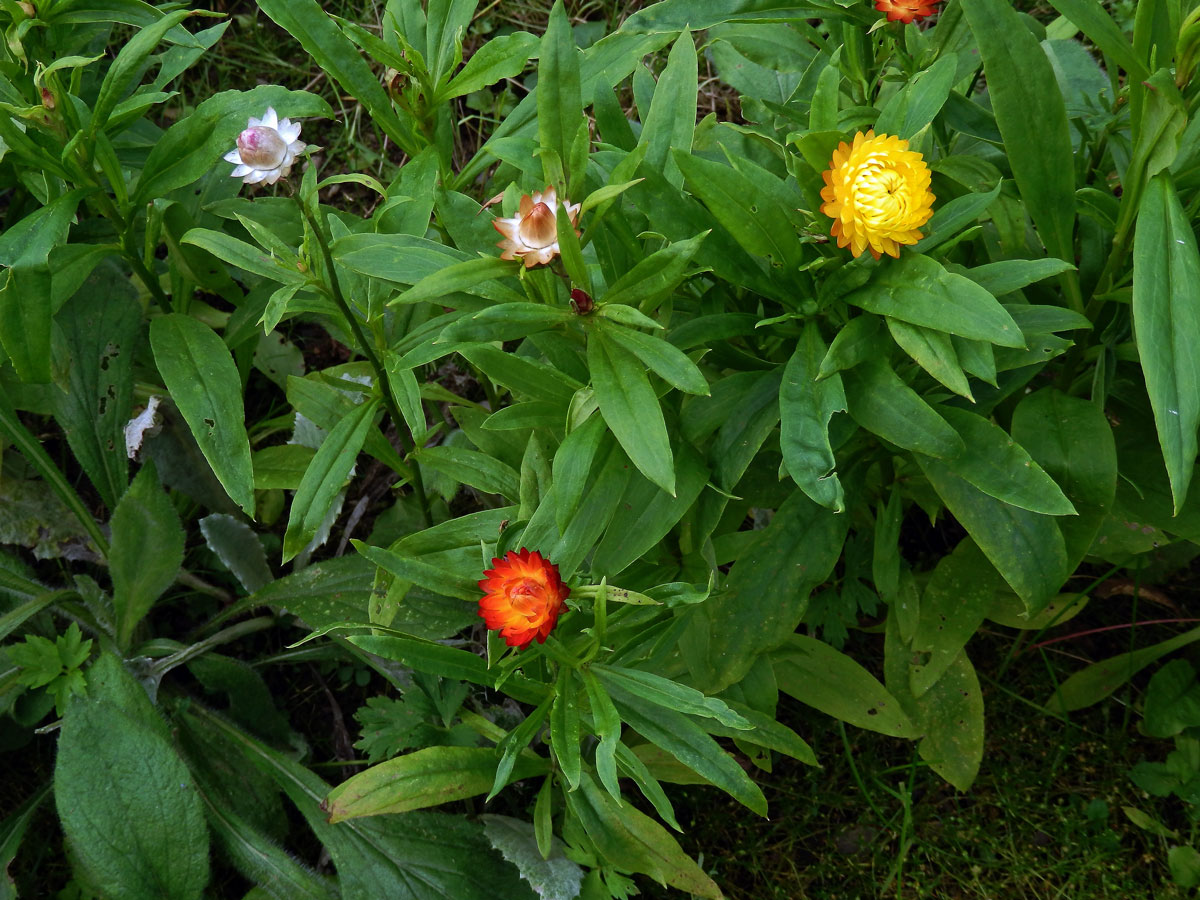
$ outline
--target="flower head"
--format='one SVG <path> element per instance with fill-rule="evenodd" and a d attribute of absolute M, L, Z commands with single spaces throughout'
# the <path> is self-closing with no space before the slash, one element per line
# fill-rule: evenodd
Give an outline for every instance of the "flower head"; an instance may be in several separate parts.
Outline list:
<path fill-rule="evenodd" d="M 936 13 L 936 7 L 940 0 L 875 0 L 875 10 L 886 13 L 887 21 L 899 21 L 907 24 L 920 19 L 928 17 Z"/>
<path fill-rule="evenodd" d="M 236 148 L 223 156 L 226 161 L 235 165 L 230 176 L 243 178 L 244 184 L 260 183 L 273 184 L 281 177 L 287 176 L 298 154 L 304 150 L 306 144 L 298 139 L 302 126 L 286 118 L 279 120 L 274 108 L 268 108 L 261 120 L 254 117 L 249 118 L 247 128 L 238 135 Z"/>
<path fill-rule="evenodd" d="M 934 196 L 929 190 L 931 176 L 921 154 L 908 149 L 908 142 L 896 136 L 856 133 L 852 146 L 843 141 L 834 152 L 830 168 L 823 173 L 826 186 L 821 191 L 823 213 L 835 220 L 831 232 L 841 248 L 849 246 L 856 258 L 866 249 L 878 260 L 882 252 L 898 258 L 900 244 L 914 244 L 924 236 L 918 229 L 932 217 Z"/>
<path fill-rule="evenodd" d="M 561 582 L 557 566 L 542 557 L 540 553 L 522 548 L 519 553 L 509 551 L 503 560 L 495 557 L 492 561 L 493 568 L 484 571 L 485 579 L 478 582 L 485 595 L 479 600 L 480 614 L 489 629 L 498 630 L 509 646 L 523 648 L 533 640 L 543 643 L 555 626 L 571 590 Z"/>
<path fill-rule="evenodd" d="M 495 218 L 492 224 L 505 239 L 496 244 L 502 249 L 501 259 L 521 258 L 527 268 L 540 264 L 548 263 L 560 252 L 557 236 L 557 198 L 555 188 L 548 185 L 545 191 L 522 196 L 517 215 L 511 218 Z M 563 200 L 572 226 L 577 223 L 581 204 L 572 204 Z"/>

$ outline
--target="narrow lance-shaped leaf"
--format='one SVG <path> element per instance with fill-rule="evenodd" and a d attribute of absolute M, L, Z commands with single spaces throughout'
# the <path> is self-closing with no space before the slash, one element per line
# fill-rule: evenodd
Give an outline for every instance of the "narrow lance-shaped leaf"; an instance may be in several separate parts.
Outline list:
<path fill-rule="evenodd" d="M 630 353 L 614 343 L 600 329 L 593 329 L 588 338 L 588 363 L 600 411 L 618 441 L 634 463 L 645 476 L 671 494 L 675 494 L 675 474 L 670 442 L 661 408 L 641 363 Z"/>
<path fill-rule="evenodd" d="M 1149 182 L 1140 207 L 1134 246 L 1133 310 L 1136 341 L 1160 443 L 1170 479 L 1175 514 L 1179 513 L 1187 494 L 1197 454 L 1197 428 L 1200 423 L 1200 308 L 1196 304 L 1195 290 L 1200 281 L 1200 258 L 1191 225 L 1167 173 L 1160 173 Z"/>
<path fill-rule="evenodd" d="M 1074 158 L 1064 101 L 1046 55 L 1011 3 L 1000 0 L 961 0 L 961 5 L 977 43 L 986 74 L 989 97 L 1018 188 L 1049 254 L 1070 261 L 1074 261 L 1073 232 L 1075 213 Z"/>
<path fill-rule="evenodd" d="M 254 511 L 253 474 L 239 375 L 228 348 L 210 328 L 193 318 L 175 313 L 156 318 L 151 322 L 150 337 L 155 359 L 166 386 L 216 476 L 231 498 L 250 516 Z"/>

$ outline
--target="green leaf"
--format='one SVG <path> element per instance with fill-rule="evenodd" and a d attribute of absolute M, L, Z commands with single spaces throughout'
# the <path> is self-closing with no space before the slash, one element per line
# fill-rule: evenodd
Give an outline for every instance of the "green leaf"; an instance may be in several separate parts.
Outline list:
<path fill-rule="evenodd" d="M 624 689 L 625 683 L 597 673 L 606 686 L 623 720 L 633 729 L 705 779 L 728 793 L 748 808 L 765 817 L 767 813 L 767 803 L 761 791 L 732 757 L 691 719 L 681 713 L 645 699 Z"/>
<path fill-rule="evenodd" d="M 709 677 L 701 680 L 702 686 L 717 691 L 743 678 L 759 654 L 771 649 L 795 629 L 806 611 L 811 591 L 828 577 L 841 554 L 848 525 L 847 517 L 814 504 L 801 491 L 795 491 L 778 509 L 760 538 L 734 563 L 723 589 L 692 611 L 708 626 L 707 658 L 711 667 Z"/>
<path fill-rule="evenodd" d="M 595 753 L 595 765 L 598 777 L 612 798 L 620 804 L 621 796 L 616 767 L 616 753 L 621 737 L 622 721 L 610 697 L 590 669 L 581 669 L 580 673 L 586 690 L 595 733 L 599 740 Z"/>
<path fill-rule="evenodd" d="M 935 119 L 945 104 L 956 79 L 958 60 L 956 54 L 949 53 L 939 57 L 930 67 L 910 78 L 906 86 L 891 97 L 880 113 L 874 127 L 877 134 L 892 134 L 908 141 Z"/>
<path fill-rule="evenodd" d="M 253 592 L 275 580 L 267 564 L 264 549 L 258 536 L 249 525 L 229 515 L 214 513 L 199 520 L 199 525 L 207 545 L 233 574 L 247 592 Z"/>
<path fill-rule="evenodd" d="M 70 389 L 56 397 L 55 417 L 62 426 L 73 453 L 110 510 L 115 508 L 128 483 L 128 458 L 123 431 L 132 414 L 133 359 L 142 331 L 142 308 L 114 277 L 110 268 L 102 266 L 61 310 L 56 318 L 63 331 L 71 355 Z"/>
<path fill-rule="evenodd" d="M 253 453 L 254 486 L 256 490 L 286 489 L 295 490 L 299 485 L 315 454 L 312 448 L 296 444 L 285 444 L 266 447 Z"/>
<path fill-rule="evenodd" d="M 930 456 L 951 459 L 959 456 L 965 448 L 959 434 L 930 406 L 900 379 L 886 361 L 873 359 L 842 373 L 848 412 L 860 426 L 899 446 Z"/>
<path fill-rule="evenodd" d="M 991 106 L 1004 139 L 1008 160 L 1023 201 L 1050 255 L 1074 262 L 1073 231 L 1075 215 L 1074 155 L 1063 98 L 1046 55 L 1013 6 L 1004 0 L 962 0 L 961 6 L 976 41 L 984 67 Z"/>
<path fill-rule="evenodd" d="M 350 475 L 371 427 L 378 403 L 375 399 L 362 402 L 350 415 L 341 419 L 321 444 L 305 473 L 293 499 L 283 545 L 283 563 L 291 560 L 306 547 L 316 534 Z"/>
<path fill-rule="evenodd" d="M 145 71 L 147 60 L 168 31 L 196 13 L 186 9 L 170 13 L 139 30 L 123 45 L 105 74 L 92 110 L 88 130 L 89 139 L 95 140 L 96 133 L 104 128 L 118 103 L 127 94 L 137 78 Z"/>
<path fill-rule="evenodd" d="M 844 301 L 868 311 L 913 324 L 975 340 L 988 341 L 1003 347 L 1025 348 L 1025 342 L 1020 330 L 1010 315 L 992 295 L 969 279 L 949 272 L 933 259 L 919 254 L 904 253 L 899 260 L 879 269 L 867 285 L 845 296 Z"/>
<path fill-rule="evenodd" d="M 939 562 L 921 596 L 918 624 L 909 646 L 906 684 L 913 697 L 919 699 L 935 685 L 957 659 L 962 649 L 976 632 L 998 596 L 1008 593 L 1007 586 L 972 540 L 960 541 L 957 548 Z"/>
<path fill-rule="evenodd" d="M 684 174 L 689 191 L 700 199 L 748 254 L 765 258 L 772 269 L 781 267 L 790 271 L 801 263 L 802 249 L 782 201 L 783 185 L 775 195 L 767 193 L 748 177 L 730 166 L 675 150 L 671 156 Z"/>
<path fill-rule="evenodd" d="M 493 847 L 501 852 L 505 859 L 519 869 L 524 880 L 528 881 L 541 900 L 575 900 L 579 895 L 583 872 L 580 866 L 565 856 L 562 842 L 555 838 L 546 848 L 548 852 L 545 858 L 540 850 L 534 826 L 522 820 L 500 815 L 488 814 L 479 817 L 483 824 L 484 831 Z"/>
<path fill-rule="evenodd" d="M 574 514 L 583 495 L 592 466 L 606 433 L 602 416 L 593 416 L 568 434 L 555 454 L 552 464 L 552 478 L 555 489 L 555 520 L 560 532 L 565 530 Z"/>
<path fill-rule="evenodd" d="M 460 348 L 459 353 L 491 379 L 512 389 L 515 394 L 521 394 L 562 404 L 570 404 L 575 394 L 584 385 L 555 367 L 536 360 L 510 353 L 486 344 L 476 344 Z"/>
<path fill-rule="evenodd" d="M 669 833 L 646 815 L 627 805 L 621 806 L 595 783 L 590 774 L 583 774 L 580 790 L 566 794 L 568 806 L 604 859 L 625 870 L 643 873 L 664 884 L 707 900 L 722 900 L 724 895 L 712 880 L 682 849 Z"/>
<path fill-rule="evenodd" d="M 1002 182 L 998 181 L 990 191 L 981 191 L 958 197 L 938 206 L 929 222 L 922 229 L 923 237 L 913 246 L 913 250 L 919 253 L 931 252 L 957 235 L 962 229 L 975 223 L 992 205 L 999 195 Z"/>
<path fill-rule="evenodd" d="M 1113 505 L 1117 486 L 1118 466 L 1113 431 L 1102 408 L 1081 398 L 1073 398 L 1051 388 L 1044 388 L 1025 397 L 1013 411 L 1011 429 L 1013 436 L 1060 486 L 1080 515 L 1062 519 L 1058 521 L 1068 553 L 1068 568 L 1074 570 L 1085 556 Z"/>
<path fill-rule="evenodd" d="M 492 852 L 479 826 L 458 816 L 420 812 L 384 819 L 357 819 L 331 825 L 320 805 L 330 787 L 319 777 L 299 763 L 271 749 L 232 726 L 229 722 L 194 705 L 178 718 L 188 730 L 215 733 L 224 756 L 265 771 L 288 794 L 322 846 L 328 849 L 337 870 L 339 891 L 343 900 L 369 900 L 397 896 L 398 886 L 403 886 L 404 896 L 413 900 L 494 900 L 497 896 L 513 900 L 537 900 L 534 894 L 521 881 L 516 870 Z M 468 867 L 461 863 L 465 858 L 472 862 Z"/>
<path fill-rule="evenodd" d="M 952 335 L 919 326 L 912 325 L 889 317 L 886 321 L 890 333 L 896 344 L 926 371 L 942 384 L 957 394 L 973 401 L 967 378 L 959 362 Z"/>
<path fill-rule="evenodd" d="M 656 171 L 662 172 L 666 179 L 677 188 L 682 187 L 683 177 L 671 156 L 671 150 L 675 148 L 690 154 L 696 120 L 697 86 L 697 56 L 693 35 L 685 27 L 669 53 L 666 66 L 659 77 L 649 109 L 645 116 L 638 144 L 647 146 L 644 164 Z"/>
<path fill-rule="evenodd" d="M 562 0 L 557 0 L 551 10 L 546 31 L 541 41 L 538 71 L 538 88 L 536 92 L 538 136 L 542 151 L 556 153 L 559 160 L 565 162 L 571 158 L 572 143 L 584 119 L 579 54 Z"/>
<path fill-rule="evenodd" d="M 605 295 L 600 315 L 616 305 L 641 306 L 648 310 L 654 309 L 684 280 L 686 268 L 698 251 L 701 244 L 710 232 L 705 231 L 690 239 L 674 242 L 650 255 L 622 274 L 609 288 Z"/>
<path fill-rule="evenodd" d="M 1109 15 L 1098 0 L 1049 0 L 1051 6 L 1078 28 L 1105 54 L 1126 71 L 1132 81 L 1138 82 L 1146 79 L 1150 74 L 1138 58 L 1123 31 Z"/>
<path fill-rule="evenodd" d="M 772 652 L 771 658 L 779 688 L 796 699 L 837 719 L 859 727 L 902 738 L 917 738 L 920 732 L 902 709 L 900 702 L 869 672 L 848 656 L 820 641 L 803 635 L 791 634 L 783 646 Z"/>
<path fill-rule="evenodd" d="M 487 793 L 492 784 L 496 766 L 496 753 L 490 748 L 434 746 L 397 757 L 358 773 L 331 790 L 324 804 L 331 824 L 365 816 L 411 811 Z M 550 767 L 547 760 L 518 756 L 511 781 L 546 773 Z"/>
<path fill-rule="evenodd" d="M 943 406 L 940 414 L 956 429 L 967 449 L 961 456 L 947 463 L 952 471 L 989 495 L 1021 509 L 1052 516 L 1073 516 L 1077 511 L 1053 479 L 1030 457 L 1029 453 L 997 425 L 977 414 L 950 406 Z"/>
<path fill-rule="evenodd" d="M 242 399 L 241 380 L 228 348 L 209 327 L 190 317 L 175 313 L 156 318 L 151 322 L 150 337 L 156 363 L 167 389 L 181 412 L 207 461 L 230 497 L 251 517 L 254 512 L 253 474 Z"/>
<path fill-rule="evenodd" d="M 304 285 L 308 278 L 294 266 L 276 258 L 257 246 L 237 239 L 222 232 L 194 227 L 183 236 L 182 243 L 199 247 L 230 264 L 262 277 L 285 284 Z"/>
<path fill-rule="evenodd" d="M 673 497 L 639 475 L 633 476 L 618 504 L 602 540 L 593 555 L 590 566 L 593 572 L 603 572 L 612 577 L 630 566 L 660 543 L 692 507 L 709 479 L 710 471 L 697 452 L 685 443 L 676 459 L 676 493 Z M 556 474 L 556 496 L 560 505 L 565 487 Z"/>
<path fill-rule="evenodd" d="M 421 464 L 447 475 L 457 481 L 471 486 L 486 493 L 501 494 L 513 500 L 520 500 L 520 476 L 513 468 L 483 452 L 448 445 L 421 449 L 415 456 Z"/>
<path fill-rule="evenodd" d="M 633 694 L 661 707 L 689 715 L 715 719 L 722 724 L 735 729 L 751 729 L 751 724 L 743 716 L 735 712 L 721 699 L 707 696 L 697 690 L 652 673 L 623 667 L 594 664 L 590 669 L 602 681 L 627 693 Z"/>
<path fill-rule="evenodd" d="M 360 101 L 372 120 L 410 156 L 417 155 L 424 144 L 416 136 L 406 116 L 398 117 L 390 98 L 377 77 L 352 44 L 315 0 L 260 0 L 259 7 L 312 56 L 327 74 L 347 92 Z"/>
<path fill-rule="evenodd" d="M 1168 852 L 1168 866 L 1172 879 L 1176 884 L 1185 889 L 1193 888 L 1200 884 L 1200 851 L 1191 846 L 1185 845 L 1171 847 Z"/>
<path fill-rule="evenodd" d="M 844 510 L 844 491 L 835 470 L 836 462 L 829 438 L 829 423 L 835 413 L 847 411 L 847 404 L 841 378 L 837 375 L 818 382 L 819 369 L 827 351 L 816 324 L 809 321 L 785 369 L 780 394 L 780 444 L 787 472 L 802 490 L 815 502 L 836 512 Z"/>
<path fill-rule="evenodd" d="M 502 303 L 464 317 L 447 326 L 438 337 L 438 343 L 501 341 L 515 340 L 563 325 L 577 318 L 570 310 L 547 307 L 543 304 L 527 303 Z"/>
<path fill-rule="evenodd" d="M 707 380 L 696 364 L 674 345 L 659 337 L 645 334 L 617 325 L 606 324 L 604 335 L 638 358 L 650 370 L 679 390 L 696 395 L 709 395 L 709 389 Z"/>
<path fill-rule="evenodd" d="M 389 305 L 433 301 L 439 300 L 457 292 L 463 292 L 485 296 L 491 295 L 485 286 L 496 278 L 517 275 L 521 267 L 520 260 L 505 260 L 498 258 L 471 258 L 447 266 L 429 274 L 414 283 L 412 287 L 389 301 Z M 399 277 L 393 280 L 406 281 L 412 277 L 410 269 L 395 274 Z M 388 279 L 389 273 L 387 269 L 368 273 Z"/>
<path fill-rule="evenodd" d="M 1018 290 L 1037 282 L 1071 270 L 1075 267 L 1069 262 L 1052 258 L 1044 258 L 1035 260 L 1004 260 L 979 266 L 965 271 L 964 275 L 994 296 L 999 297 Z"/>
<path fill-rule="evenodd" d="M 291 91 L 274 84 L 259 86 L 249 91 L 227 91 L 213 95 L 198 105 L 195 110 L 170 127 L 150 150 L 133 194 L 132 206 L 142 205 L 197 180 L 216 165 L 223 154 L 233 148 L 238 134 L 246 128 L 249 117 L 261 117 L 268 107 L 275 108 L 282 117 L 334 117 L 326 101 L 314 94 L 301 91 Z"/>
<path fill-rule="evenodd" d="M 1194 628 L 1161 642 L 1127 653 L 1121 654 L 1091 665 L 1075 673 L 1062 683 L 1046 703 L 1046 708 L 1054 713 L 1070 712 L 1093 705 L 1111 694 L 1147 666 L 1169 654 L 1200 639 L 1200 628 Z"/>
<path fill-rule="evenodd" d="M 176 579 L 183 561 L 185 535 L 174 507 L 160 486 L 155 465 L 146 463 L 122 498 L 112 516 L 112 542 L 109 558 L 117 623 L 117 642 L 120 647 L 128 649 L 134 629 L 151 608 L 154 602 Z"/>
<path fill-rule="evenodd" d="M 158 719 L 142 687 L 129 676 L 114 657 L 106 654 L 88 671 L 88 698 L 73 697 L 64 717 L 55 770 L 55 798 L 59 816 L 75 857 L 94 885 L 106 895 L 134 900 L 155 900 L 163 897 L 200 899 L 209 879 L 209 835 L 191 774 L 168 739 L 164 723 Z"/>
<path fill-rule="evenodd" d="M 948 464 L 928 457 L 919 456 L 915 459 L 946 506 L 972 537 L 989 560 L 1023 600 L 1029 613 L 1037 613 L 1055 596 L 1070 574 L 1063 537 L 1054 518 L 1015 507 L 988 495 L 957 475 Z"/>
<path fill-rule="evenodd" d="M 631 460 L 646 477 L 671 495 L 675 495 L 675 474 L 671 446 L 661 408 L 644 370 L 636 357 L 610 340 L 603 331 L 593 329 L 588 338 L 588 363 L 598 404 L 605 421 Z"/>
<path fill-rule="evenodd" d="M 51 291 L 50 253 L 56 246 L 66 243 L 67 233 L 79 203 L 90 192 L 82 188 L 64 193 L 35 213 L 24 218 L 0 236 L 0 264 L 10 267 L 0 285 L 0 342 L 22 381 L 29 383 L 45 383 L 51 381 L 51 328 L 53 309 L 50 299 Z"/>
<path fill-rule="evenodd" d="M 309 870 L 278 845 L 272 837 L 260 830 L 233 810 L 221 805 L 215 792 L 202 786 L 199 793 L 205 804 L 205 812 L 209 826 L 238 871 L 272 897 L 285 897 L 289 900 L 336 900 L 340 896 L 331 881 Z"/>
<path fill-rule="evenodd" d="M 1200 423 L 1200 317 L 1191 288 L 1200 281 L 1200 260 L 1191 224 L 1181 205 L 1169 175 L 1162 172 L 1149 181 L 1140 205 L 1134 247 L 1133 315 L 1136 341 L 1158 435 L 1170 481 L 1175 514 L 1179 513 L 1186 498 L 1197 454 L 1197 428 Z"/>
<path fill-rule="evenodd" d="M 523 71 L 530 60 L 536 58 L 539 38 L 527 32 L 519 31 L 514 33 L 491 38 L 479 47 L 459 72 L 437 93 L 435 102 L 439 103 L 475 92 L 505 79 L 516 77 Z"/>
<path fill-rule="evenodd" d="M 578 789 L 581 775 L 580 732 L 580 716 L 577 704 L 577 687 L 574 669 L 565 666 L 560 669 L 555 694 L 550 712 L 550 743 L 558 767 L 566 781 L 570 791 Z"/>
<path fill-rule="evenodd" d="M 1172 737 L 1187 728 L 1200 725 L 1200 686 L 1197 682 L 1195 671 L 1187 660 L 1177 658 L 1161 666 L 1152 676 L 1146 690 L 1143 712 L 1145 732 L 1153 737 L 1163 738 Z"/>
<path fill-rule="evenodd" d="M 372 562 L 386 569 L 398 578 L 426 588 L 436 593 L 466 601 L 478 601 L 480 594 L 476 579 L 450 571 L 444 566 L 440 566 L 390 550 L 354 541 L 355 546 L 361 554 Z"/>

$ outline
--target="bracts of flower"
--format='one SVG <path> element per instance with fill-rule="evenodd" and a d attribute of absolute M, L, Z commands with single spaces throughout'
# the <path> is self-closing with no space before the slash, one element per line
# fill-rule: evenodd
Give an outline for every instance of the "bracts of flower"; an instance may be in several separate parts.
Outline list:
<path fill-rule="evenodd" d="M 526 268 L 548 263 L 560 253 L 557 234 L 557 217 L 558 199 L 554 187 L 548 185 L 544 191 L 522 196 L 517 215 L 510 218 L 495 218 L 492 225 L 505 238 L 496 245 L 502 249 L 501 258 L 508 260 L 521 258 Z M 577 224 L 581 205 L 563 201 L 572 227 Z"/>
<path fill-rule="evenodd" d="M 261 119 L 250 117 L 246 128 L 238 136 L 235 149 L 224 155 L 226 161 L 235 165 L 231 177 L 241 177 L 246 184 L 262 183 L 271 184 L 288 175 L 299 153 L 303 152 L 307 145 L 298 139 L 301 129 L 301 124 L 291 122 L 289 118 L 279 119 L 274 109 L 269 107 Z"/>
<path fill-rule="evenodd" d="M 821 190 L 821 212 L 834 220 L 831 231 L 840 248 L 849 247 L 856 258 L 866 249 L 878 260 L 883 253 L 899 258 L 899 245 L 912 245 L 924 237 L 919 230 L 930 218 L 935 197 L 929 190 L 931 174 L 921 154 L 910 150 L 908 143 L 897 136 L 856 133 L 852 145 L 842 142 L 834 152 L 830 167 L 823 175 L 826 186 Z"/>
<path fill-rule="evenodd" d="M 519 552 L 509 551 L 503 559 L 493 558 L 491 568 L 484 571 L 485 578 L 478 583 L 484 595 L 479 602 L 479 613 L 489 630 L 497 630 L 509 646 L 523 648 L 534 640 L 543 643 L 556 624 L 571 590 L 561 582 L 557 566 L 542 557 L 540 553 L 522 548 Z"/>

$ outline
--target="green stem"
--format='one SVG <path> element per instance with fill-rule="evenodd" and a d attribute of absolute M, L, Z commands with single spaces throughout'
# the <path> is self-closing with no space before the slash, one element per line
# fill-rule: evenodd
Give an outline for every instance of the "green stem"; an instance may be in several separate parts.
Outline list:
<path fill-rule="evenodd" d="M 838 726 L 846 757 L 853 780 L 862 793 L 865 800 L 877 818 L 879 822 L 885 823 L 886 819 L 874 801 L 863 780 L 854 761 L 853 754 L 846 732 L 844 722 L 838 719 Z"/>
<path fill-rule="evenodd" d="M 360 323 L 342 292 L 332 256 L 323 232 L 304 202 L 296 195 L 296 203 L 312 230 L 314 238 L 320 249 L 328 281 L 329 293 L 341 312 L 374 372 L 379 383 L 384 402 L 402 444 L 405 426 L 405 421 L 396 402 L 388 374 L 371 344 L 367 339 Z M 409 474 L 410 482 L 417 497 L 425 527 L 430 527 L 433 523 L 418 461 L 414 460 Z"/>
<path fill-rule="evenodd" d="M 202 655 L 217 646 L 231 642 L 243 636 L 273 627 L 276 623 L 275 616 L 261 616 L 238 623 L 220 631 L 205 640 L 198 642 L 156 662 L 151 669 L 155 677 L 160 678 L 172 669 Z"/>

